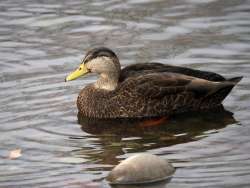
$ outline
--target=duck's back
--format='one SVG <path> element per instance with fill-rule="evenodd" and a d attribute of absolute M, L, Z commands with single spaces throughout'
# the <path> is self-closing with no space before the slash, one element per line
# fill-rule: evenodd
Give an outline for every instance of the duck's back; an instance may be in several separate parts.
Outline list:
<path fill-rule="evenodd" d="M 128 78 L 132 76 L 138 76 L 143 74 L 156 73 L 169 72 L 183 74 L 185 75 L 203 79 L 211 81 L 225 81 L 226 79 L 222 76 L 219 74 L 213 72 L 205 71 L 198 70 L 185 67 L 175 66 L 159 63 L 141 63 L 139 64 L 135 64 L 124 67 L 121 71 L 120 77 L 119 81 L 121 82 Z"/>

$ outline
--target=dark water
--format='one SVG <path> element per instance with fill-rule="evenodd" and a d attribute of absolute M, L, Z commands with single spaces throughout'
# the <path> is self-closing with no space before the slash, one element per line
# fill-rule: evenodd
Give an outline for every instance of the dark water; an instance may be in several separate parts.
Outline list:
<path fill-rule="evenodd" d="M 250 1 L 238 0 L 182 0 L 178 1 L 122 0 L 103 1 L 57 0 L 1 0 L 0 5 L 0 187 L 101 187 L 100 180 L 121 160 L 138 152 L 149 152 L 169 159 L 177 169 L 168 187 L 250 187 L 250 84 Z M 78 65 L 86 50 L 98 45 L 111 47 L 119 56 L 123 66 L 137 62 L 156 61 L 218 72 L 228 77 L 243 75 L 245 77 L 224 102 L 225 109 L 235 114 L 217 112 L 180 118 L 170 122 L 161 128 L 138 130 L 119 128 L 115 129 L 86 126 L 81 127 L 77 122 L 77 112 L 75 101 L 80 89 L 97 78 L 91 77 L 67 83 L 64 82 L 65 76 Z M 14 161 L 7 158 L 10 150 L 22 148 L 22 156 Z M 165 185 L 152 185 L 151 187 L 165 187 Z"/>

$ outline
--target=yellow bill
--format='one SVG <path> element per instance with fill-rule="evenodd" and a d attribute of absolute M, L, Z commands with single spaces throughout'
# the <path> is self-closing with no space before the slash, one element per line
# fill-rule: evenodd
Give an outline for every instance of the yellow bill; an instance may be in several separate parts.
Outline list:
<path fill-rule="evenodd" d="M 65 81 L 70 81 L 78 78 L 79 77 L 80 77 L 88 73 L 89 71 L 83 63 L 79 66 L 79 68 L 75 70 L 75 71 L 71 73 L 66 77 Z"/>

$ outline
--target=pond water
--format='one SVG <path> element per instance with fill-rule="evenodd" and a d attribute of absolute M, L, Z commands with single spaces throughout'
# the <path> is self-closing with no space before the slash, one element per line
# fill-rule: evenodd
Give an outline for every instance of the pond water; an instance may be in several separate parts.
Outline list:
<path fill-rule="evenodd" d="M 109 187 L 102 180 L 119 161 L 139 152 L 153 153 L 170 160 L 177 169 L 171 181 L 166 185 L 150 185 L 155 187 L 250 187 L 250 75 L 250 0 L 183 0 L 177 1 L 167 0 L 110 0 L 106 1 L 58 0 L 5 0 L 0 2 L 0 187 Z M 75 101 L 80 89 L 87 84 L 95 81 L 96 77 L 92 76 L 66 83 L 64 81 L 65 76 L 76 67 L 87 50 L 97 46 L 108 46 L 117 53 L 123 66 L 136 63 L 153 61 L 217 72 L 227 77 L 244 75 L 244 78 L 224 101 L 226 111 L 209 113 L 173 119 L 164 126 L 153 129 L 134 130 L 132 129 L 86 126 L 81 127 L 78 122 Z M 17 148 L 22 149 L 22 156 L 14 160 L 8 159 L 9 152 Z"/>

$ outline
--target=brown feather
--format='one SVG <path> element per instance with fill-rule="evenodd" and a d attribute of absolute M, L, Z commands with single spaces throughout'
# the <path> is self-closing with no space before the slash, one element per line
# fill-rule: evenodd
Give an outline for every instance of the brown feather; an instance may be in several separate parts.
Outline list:
<path fill-rule="evenodd" d="M 226 79 L 222 76 L 216 73 L 205 71 L 197 70 L 185 67 L 175 66 L 158 63 L 143 63 L 139 64 L 136 64 L 130 65 L 122 69 L 120 77 L 120 81 L 122 81 L 129 77 L 134 76 L 139 76 L 139 75 L 159 72 L 167 72 L 178 73 L 186 75 L 204 79 L 212 81 L 225 81 Z"/>

